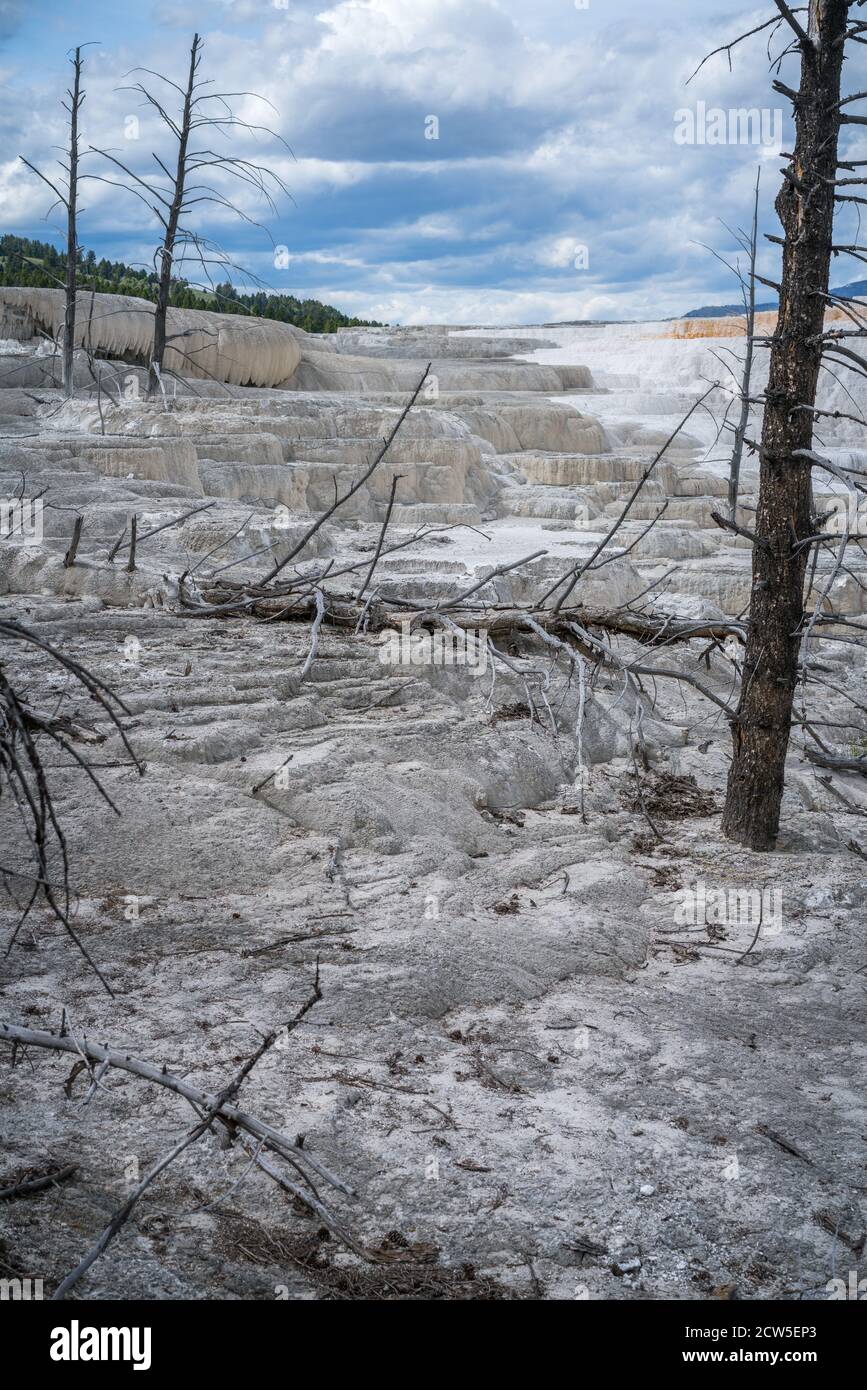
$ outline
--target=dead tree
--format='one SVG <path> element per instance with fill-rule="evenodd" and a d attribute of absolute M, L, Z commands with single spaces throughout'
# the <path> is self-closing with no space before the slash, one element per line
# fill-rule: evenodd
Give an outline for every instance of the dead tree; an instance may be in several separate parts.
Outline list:
<path fill-rule="evenodd" d="M 175 269 L 189 257 L 200 265 L 208 288 L 213 290 L 212 266 L 222 271 L 239 269 L 218 246 L 193 228 L 190 219 L 200 205 L 212 204 L 228 210 L 251 225 L 262 227 L 209 182 L 198 182 L 198 175 L 206 170 L 206 178 L 227 176 L 254 189 L 273 213 L 277 210 L 272 194 L 290 192 L 278 174 L 243 157 L 216 152 L 205 143 L 212 135 L 223 136 L 232 131 L 268 134 L 290 148 L 268 128 L 243 121 L 233 114 L 229 98 L 257 95 L 253 93 L 208 93 L 208 82 L 199 78 L 203 39 L 195 33 L 191 47 L 185 87 L 148 69 L 138 69 L 164 82 L 181 96 L 180 114 L 175 118 L 158 98 L 141 83 L 120 90 L 137 91 L 156 112 L 178 146 L 172 171 L 156 153 L 157 174 L 147 177 L 140 176 L 109 151 L 90 147 L 126 174 L 129 184 L 103 178 L 99 180 L 136 194 L 154 214 L 162 230 L 162 240 L 153 258 L 157 279 L 153 342 L 149 367 L 148 395 L 152 397 L 160 388 L 165 353 L 168 345 L 183 358 L 188 356 L 167 332 L 167 317 Z"/>
<path fill-rule="evenodd" d="M 776 68 L 790 52 L 800 55 L 800 82 L 797 92 L 776 79 L 773 87 L 792 102 L 796 136 L 775 207 L 783 229 L 782 260 L 777 327 L 770 342 L 770 363 L 759 452 L 760 488 L 753 547 L 751 602 L 740 699 L 732 723 L 733 751 L 723 821 L 726 836 L 754 850 L 772 850 L 776 844 L 804 624 L 804 587 L 811 544 L 818 543 L 812 498 L 813 436 L 818 378 L 827 341 L 824 329 L 837 205 L 853 198 L 838 192 L 840 185 L 838 147 L 842 125 L 867 119 L 844 114 L 844 107 L 865 94 L 840 95 L 847 43 L 864 43 L 867 24 L 849 18 L 861 0 L 810 0 L 804 23 L 784 0 L 774 0 L 778 14 L 758 29 L 777 28 L 785 33 L 788 45 L 775 61 Z"/>
<path fill-rule="evenodd" d="M 81 76 L 83 64 L 81 47 L 77 47 L 69 61 L 73 69 L 73 83 L 67 94 L 69 100 L 61 103 L 69 115 L 69 141 L 67 162 L 59 161 L 65 173 L 66 193 L 28 160 L 20 155 L 23 163 L 29 168 L 56 194 L 57 202 L 67 210 L 67 254 L 64 329 L 62 353 L 62 382 L 65 396 L 70 399 L 74 393 L 74 346 L 76 318 L 77 268 L 78 247 L 77 232 L 79 165 L 79 116 L 86 94 L 81 89 Z"/>

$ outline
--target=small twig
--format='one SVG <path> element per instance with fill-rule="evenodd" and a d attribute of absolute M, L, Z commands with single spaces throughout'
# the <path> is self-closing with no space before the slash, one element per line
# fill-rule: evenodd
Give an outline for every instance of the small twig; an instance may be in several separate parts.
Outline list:
<path fill-rule="evenodd" d="M 0 1189 L 0 1200 L 10 1200 L 35 1193 L 57 1185 L 70 1179 L 78 1170 L 78 1164 L 70 1164 L 60 1169 L 40 1177 L 28 1179 L 8 1187 Z"/>
<path fill-rule="evenodd" d="M 758 1123 L 755 1130 L 789 1154 L 796 1157 L 808 1165 L 813 1166 L 813 1161 L 796 1146 L 766 1124 Z"/>
<path fill-rule="evenodd" d="M 278 773 L 292 761 L 295 755 L 290 753 L 280 766 L 276 768 L 251 789 L 251 794 L 255 796 L 260 791 L 274 778 L 278 775 Z"/>

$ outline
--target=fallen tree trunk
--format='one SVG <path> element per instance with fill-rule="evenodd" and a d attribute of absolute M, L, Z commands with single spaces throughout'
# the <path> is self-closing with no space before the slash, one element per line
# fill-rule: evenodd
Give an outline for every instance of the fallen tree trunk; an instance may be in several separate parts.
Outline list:
<path fill-rule="evenodd" d="M 324 594 L 324 623 L 333 627 L 355 630 L 364 612 L 366 631 L 375 632 L 400 626 L 405 620 L 420 628 L 435 625 L 441 616 L 463 630 L 476 629 L 494 636 L 526 634 L 526 620 L 531 617 L 546 633 L 570 635 L 569 623 L 579 622 L 584 627 L 594 627 L 649 643 L 686 641 L 699 638 L 723 641 L 731 637 L 745 642 L 746 625 L 735 621 L 691 621 L 660 614 L 643 614 L 626 609 L 592 609 L 580 605 L 553 611 L 534 607 L 492 606 L 463 609 L 407 604 L 398 608 L 388 607 L 388 601 L 365 604 L 351 596 Z M 316 615 L 315 596 L 250 596 L 244 600 L 226 603 L 226 590 L 210 590 L 205 595 L 210 602 L 200 606 L 183 599 L 186 611 L 202 617 L 232 615 L 225 610 L 234 608 L 236 616 L 254 616 L 268 621 L 309 622 Z"/>
<path fill-rule="evenodd" d="M 809 761 L 819 766 L 836 771 L 848 771 L 867 776 L 867 758 L 837 756 L 826 753 L 816 749 L 808 748 L 804 750 Z"/>

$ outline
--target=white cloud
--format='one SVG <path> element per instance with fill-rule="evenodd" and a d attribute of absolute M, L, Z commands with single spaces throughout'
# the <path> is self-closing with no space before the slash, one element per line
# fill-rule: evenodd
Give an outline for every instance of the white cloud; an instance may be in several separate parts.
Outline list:
<path fill-rule="evenodd" d="M 763 162 L 763 225 L 774 231 L 775 153 L 760 148 L 682 147 L 674 142 L 674 112 L 700 100 L 725 108 L 773 104 L 764 41 L 757 39 L 736 49 L 731 73 L 723 56 L 710 61 L 689 88 L 684 83 L 704 53 L 758 21 L 763 13 L 736 0 L 687 7 L 678 0 L 597 0 L 581 12 L 565 0 L 376 0 L 291 0 L 284 10 L 265 0 L 216 0 L 206 8 L 163 3 L 133 29 L 119 9 L 115 25 L 87 55 L 85 138 L 143 169 L 171 146 L 153 113 L 117 88 L 137 62 L 179 78 L 184 60 L 177 25 L 205 24 L 204 72 L 220 91 L 259 91 L 279 112 L 246 95 L 236 99 L 239 115 L 273 128 L 294 148 L 295 161 L 269 135 L 232 134 L 232 152 L 270 163 L 293 191 L 271 218 L 247 186 L 230 189 L 249 218 L 266 220 L 275 241 L 292 249 L 293 291 L 331 300 L 365 315 L 414 322 L 454 319 L 479 322 L 667 313 L 732 294 L 721 268 L 694 244 L 729 245 L 718 219 L 743 226 L 749 214 L 756 164 Z M 4 228 L 38 236 L 50 197 L 10 156 L 20 150 L 47 171 L 65 132 L 59 101 L 66 50 L 48 53 L 34 24 L 31 61 L 9 60 L 0 124 L 5 161 L 0 167 Z M 136 198 L 91 181 L 80 239 L 97 238 L 117 259 L 123 246 L 140 246 L 155 223 Z M 267 279 L 268 238 L 236 222 L 226 210 L 203 205 L 209 231 Z M 124 122 L 133 113 L 142 121 L 139 141 L 124 140 Z M 439 140 L 425 140 L 424 117 L 435 113 L 440 120 Z M 576 247 L 589 248 L 589 268 L 575 267 Z M 772 271 L 776 251 L 762 246 L 763 266 Z M 865 87 L 851 63 L 852 84 Z M 853 264 L 840 277 L 855 278 Z"/>

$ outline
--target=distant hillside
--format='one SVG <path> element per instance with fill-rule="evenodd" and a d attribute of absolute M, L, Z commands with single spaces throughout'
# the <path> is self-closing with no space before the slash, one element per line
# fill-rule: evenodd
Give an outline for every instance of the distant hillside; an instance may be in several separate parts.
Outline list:
<path fill-rule="evenodd" d="M 742 303 L 737 305 L 724 305 L 706 306 L 690 311 L 681 317 L 687 318 L 710 318 L 743 315 L 744 311 Z M 850 299 L 867 297 L 867 280 L 862 280 L 845 286 L 834 289 L 830 292 L 840 297 Z M 777 301 L 757 305 L 757 311 L 774 311 L 778 308 Z"/>
<path fill-rule="evenodd" d="M 383 326 L 377 323 L 347 316 L 335 308 L 313 299 L 300 300 L 294 296 L 263 291 L 239 293 L 231 284 L 219 284 L 212 293 L 193 287 L 184 279 L 173 280 L 170 303 L 179 308 L 206 308 L 232 314 L 249 314 L 290 324 L 311 333 L 328 333 L 344 327 Z M 0 285 L 41 288 L 59 288 L 58 281 L 65 282 L 66 255 L 51 244 L 4 234 L 0 239 Z M 81 250 L 79 260 L 80 288 L 99 292 L 130 295 L 155 301 L 157 278 L 154 272 L 103 259 L 97 260 L 94 252 Z"/>

